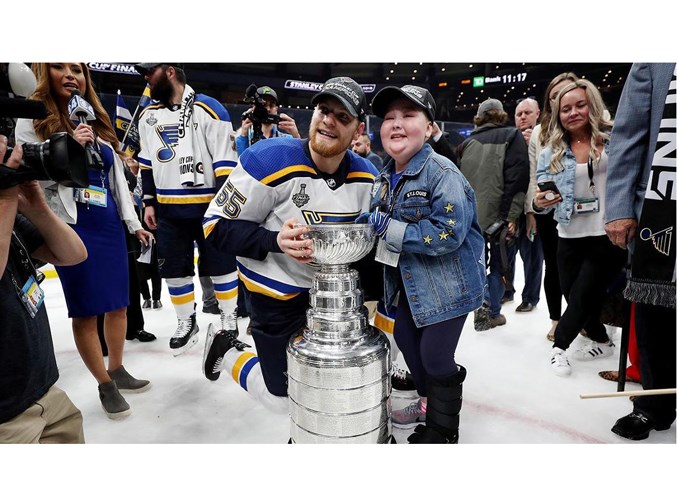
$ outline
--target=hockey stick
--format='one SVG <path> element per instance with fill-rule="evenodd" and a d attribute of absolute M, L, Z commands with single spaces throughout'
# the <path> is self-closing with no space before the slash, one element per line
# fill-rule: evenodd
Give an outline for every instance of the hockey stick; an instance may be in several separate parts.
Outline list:
<path fill-rule="evenodd" d="M 641 390 L 633 391 L 627 391 L 604 393 L 581 394 L 578 396 L 582 399 L 600 398 L 613 397 L 640 396 L 662 395 L 673 394 L 677 393 L 677 389 L 673 388 L 668 389 Z"/>

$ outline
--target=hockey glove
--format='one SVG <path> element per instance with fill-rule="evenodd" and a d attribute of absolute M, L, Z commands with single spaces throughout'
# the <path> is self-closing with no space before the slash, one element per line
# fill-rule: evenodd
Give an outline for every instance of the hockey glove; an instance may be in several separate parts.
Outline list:
<path fill-rule="evenodd" d="M 375 211 L 369 215 L 368 221 L 372 226 L 377 234 L 382 237 L 386 234 L 391 218 L 389 215 L 379 211 Z"/>

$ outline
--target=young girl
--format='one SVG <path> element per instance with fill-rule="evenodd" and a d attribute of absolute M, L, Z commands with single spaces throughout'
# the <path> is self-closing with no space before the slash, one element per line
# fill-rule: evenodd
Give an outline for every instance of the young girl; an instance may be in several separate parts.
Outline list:
<path fill-rule="evenodd" d="M 387 87 L 378 92 L 371 103 L 374 114 L 383 119 L 380 134 L 384 148 L 389 156 L 381 173 L 376 179 L 369 213 L 359 217 L 357 222 L 370 222 L 379 236 L 376 259 L 384 264 L 384 299 L 387 308 L 397 305 L 394 336 L 412 374 L 421 399 L 413 406 L 420 411 L 419 420 L 425 420 L 408 439 L 410 443 L 457 443 L 463 381 L 467 371 L 455 362 L 454 355 L 467 314 L 482 305 L 485 283 L 484 242 L 477 218 L 474 192 L 465 178 L 450 160 L 436 153 L 426 141 L 431 137 L 436 105 L 430 93 L 423 88 L 408 85 L 403 87 Z"/>

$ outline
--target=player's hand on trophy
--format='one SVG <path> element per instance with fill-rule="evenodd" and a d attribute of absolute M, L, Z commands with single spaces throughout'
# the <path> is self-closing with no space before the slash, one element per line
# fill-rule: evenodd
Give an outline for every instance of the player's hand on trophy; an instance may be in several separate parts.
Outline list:
<path fill-rule="evenodd" d="M 312 246 L 313 242 L 312 239 L 307 239 L 302 236 L 309 231 L 309 228 L 303 225 L 298 225 L 298 221 L 293 218 L 285 221 L 277 236 L 277 244 L 283 252 L 299 262 L 306 263 L 312 261 L 313 248 Z"/>

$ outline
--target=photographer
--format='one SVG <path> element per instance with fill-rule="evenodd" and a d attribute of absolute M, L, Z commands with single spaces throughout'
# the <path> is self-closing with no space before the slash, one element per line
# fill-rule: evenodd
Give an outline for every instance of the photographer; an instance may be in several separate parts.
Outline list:
<path fill-rule="evenodd" d="M 62 266 L 74 265 L 88 258 L 85 246 L 75 232 L 50 210 L 37 181 L 32 181 L 0 190 L 0 268 L 2 275 L 0 282 L 0 314 L 2 318 L 0 328 L 0 437 L 0 443 L 84 443 L 84 437 L 81 413 L 62 390 L 54 386 L 59 376 L 57 368 L 46 309 L 42 302 L 44 296 L 39 286 L 37 272 L 30 257 Z M 3 174 L 8 168 L 17 169 L 24 152 L 19 145 L 3 165 Z M 4 161 L 7 148 L 7 138 L 0 135 L 0 162 Z"/>
<path fill-rule="evenodd" d="M 242 114 L 242 125 L 238 132 L 235 143 L 238 156 L 246 149 L 262 138 L 267 139 L 274 137 L 290 137 L 297 138 L 301 137 L 294 120 L 287 114 L 278 114 L 278 98 L 276 92 L 267 85 L 256 89 L 252 95 L 245 100 L 252 100 L 252 107 Z M 257 137 L 258 128 L 262 133 Z"/>

